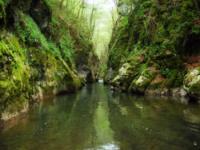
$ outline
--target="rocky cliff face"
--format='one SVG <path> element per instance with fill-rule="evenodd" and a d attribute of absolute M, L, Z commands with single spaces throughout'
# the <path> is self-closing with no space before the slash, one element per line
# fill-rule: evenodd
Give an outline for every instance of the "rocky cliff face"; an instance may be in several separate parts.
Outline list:
<path fill-rule="evenodd" d="M 195 0 L 185 0 L 187 1 L 178 0 L 162 1 L 158 0 L 152 1 L 153 0 L 121 1 L 119 3 L 119 12 L 120 16 L 115 26 L 112 40 L 110 46 L 110 50 L 109 67 L 114 70 L 113 76 L 110 80 L 113 86 L 123 90 L 137 93 L 163 95 L 173 95 L 173 93 L 178 93 L 178 95 L 185 95 L 186 91 L 190 96 L 194 96 L 195 98 L 199 98 L 199 69 L 200 63 L 199 59 L 200 51 L 200 22 L 199 24 L 200 16 L 200 3 Z M 179 88 L 179 92 L 172 90 Z"/>
<path fill-rule="evenodd" d="M 91 48 L 91 44 L 86 41 L 81 43 L 81 39 L 73 36 L 71 27 L 58 15 L 53 10 L 50 1 L 40 0 L 28 0 L 24 1 L 18 0 L 0 0 L 0 76 L 0 118 L 4 120 L 10 119 L 19 113 L 28 110 L 30 104 L 44 98 L 44 92 L 47 96 L 64 91 L 67 92 L 71 92 L 80 88 L 84 84 L 84 80 L 80 78 L 76 70 L 76 66 L 75 61 L 78 56 L 82 54 L 76 53 L 76 43 L 79 47 L 79 50 L 85 51 Z M 77 29 L 73 29 L 74 33 Z"/>

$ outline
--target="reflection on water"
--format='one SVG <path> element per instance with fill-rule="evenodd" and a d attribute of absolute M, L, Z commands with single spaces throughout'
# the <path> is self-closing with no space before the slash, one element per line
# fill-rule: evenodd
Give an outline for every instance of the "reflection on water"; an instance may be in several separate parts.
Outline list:
<path fill-rule="evenodd" d="M 15 126 L 12 126 L 13 122 L 7 124 L 4 130 L 1 131 L 0 136 L 0 150 L 200 150 L 200 106 L 189 106 L 182 104 L 175 103 L 174 101 L 147 99 L 143 97 L 135 97 L 127 94 L 113 93 L 107 87 L 100 84 L 94 84 L 83 88 L 82 90 L 75 94 L 58 97 L 56 99 L 41 103 L 37 106 L 27 115 L 21 119 L 15 120 Z"/>

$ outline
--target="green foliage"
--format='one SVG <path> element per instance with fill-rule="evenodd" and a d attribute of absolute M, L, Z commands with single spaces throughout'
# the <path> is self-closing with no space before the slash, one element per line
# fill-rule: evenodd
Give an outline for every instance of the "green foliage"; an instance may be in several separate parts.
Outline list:
<path fill-rule="evenodd" d="M 28 82 L 29 78 L 29 69 L 27 65 L 25 63 L 25 55 L 24 50 L 20 45 L 17 38 L 11 34 L 6 34 L 6 39 L 1 39 L 0 44 L 0 65 L 1 69 L 0 74 L 0 92 L 1 98 L 0 96 L 1 101 L 0 102 L 2 111 L 7 105 L 15 100 L 13 97 L 17 97 L 23 95 L 21 94 L 27 90 L 28 92 L 29 86 Z"/>
<path fill-rule="evenodd" d="M 134 66 L 136 65 L 138 69 L 133 70 L 133 72 L 137 72 L 139 76 L 146 67 L 150 67 L 154 66 L 161 74 L 166 80 L 165 86 L 170 87 L 175 87 L 179 86 L 183 84 L 183 78 L 185 74 L 185 71 L 182 58 L 189 49 L 185 48 L 187 44 L 191 44 L 191 48 L 193 43 L 186 43 L 190 36 L 198 39 L 200 36 L 200 25 L 199 21 L 200 15 L 199 10 L 193 0 L 187 0 L 183 1 L 179 0 L 176 1 L 172 0 L 167 1 L 147 0 L 139 0 L 135 1 L 129 1 L 129 3 L 125 2 L 126 4 L 130 5 L 130 2 L 134 7 L 128 16 L 128 21 L 125 21 L 127 17 L 125 16 L 121 16 L 122 18 L 116 27 L 111 42 L 110 46 L 111 50 L 110 55 L 109 66 L 116 70 L 120 68 L 124 62 L 128 62 Z M 198 46 L 194 46 L 191 53 L 194 54 L 199 51 Z M 121 0 L 120 2 L 124 2 L 125 1 Z"/>
<path fill-rule="evenodd" d="M 58 18 L 54 17 L 53 17 L 49 25 L 48 29 L 50 34 L 48 38 L 51 42 L 56 44 L 57 48 L 58 47 L 61 54 L 61 57 L 67 62 L 71 64 L 72 64 L 74 55 L 74 43 L 71 36 L 70 37 L 69 29 L 67 27 L 66 22 L 64 22 Z"/>
<path fill-rule="evenodd" d="M 54 0 L 48 1 L 48 6 L 36 8 L 41 12 L 51 12 L 46 22 L 44 17 L 45 27 L 40 27 L 43 22 L 39 22 L 41 16 L 34 15 L 28 10 L 32 9 L 30 3 L 32 1 L 15 1 L 11 2 L 11 7 L 8 8 L 8 12 L 12 12 L 14 14 L 6 14 L 5 10 L 6 0 L 0 0 L 0 21 L 5 18 L 7 23 L 14 23 L 9 25 L 5 24 L 5 28 L 0 30 L 0 116 L 2 112 L 15 113 L 20 112 L 31 100 L 35 100 L 33 97 L 44 92 L 56 90 L 60 92 L 64 90 L 70 92 L 76 90 L 82 86 L 83 82 L 80 78 L 75 70 L 74 54 L 76 49 L 84 51 L 89 55 L 90 43 L 89 37 L 84 39 L 84 35 L 90 35 L 88 32 L 87 27 L 82 27 L 83 21 L 80 25 L 76 17 L 71 14 L 66 13 L 66 8 L 60 9 L 59 2 Z M 67 20 L 73 16 L 73 21 Z M 40 1 L 42 6 L 44 1 Z M 77 23 L 74 23 L 75 19 Z"/>
<path fill-rule="evenodd" d="M 59 51 L 53 43 L 48 42 L 46 38 L 41 32 L 38 26 L 37 25 L 30 16 L 23 14 L 25 13 L 19 12 L 18 11 L 19 19 L 20 19 L 17 25 L 16 26 L 16 34 L 19 36 L 23 43 L 25 43 L 29 46 L 33 46 L 38 48 L 44 50 L 48 51 L 52 53 L 56 56 L 60 56 L 60 52 Z"/>
<path fill-rule="evenodd" d="M 59 2 L 61 1 L 50 0 L 45 2 L 48 4 L 52 11 L 52 18 L 50 22 L 47 30 L 48 30 L 47 36 L 49 40 L 50 41 L 56 44 L 56 45 L 59 49 L 61 54 L 61 56 L 68 64 L 72 65 L 74 60 L 76 60 L 75 56 L 76 57 L 79 57 L 80 51 L 83 53 L 89 53 L 92 49 L 91 38 L 91 34 L 89 29 L 85 18 L 81 12 L 83 11 L 81 7 L 81 2 L 72 0 L 68 1 L 63 1 L 63 3 Z M 66 2 L 66 5 L 62 4 Z"/>
<path fill-rule="evenodd" d="M 5 7 L 6 3 L 7 5 L 8 0 L 0 0 L 0 5 L 1 7 Z"/>
<path fill-rule="evenodd" d="M 91 39 L 90 33 L 91 35 L 90 30 L 87 24 L 85 16 L 83 14 L 83 10 L 82 1 L 78 0 L 65 0 L 62 2 L 66 4 L 65 5 L 58 1 L 54 0 L 45 0 L 47 4 L 48 4 L 52 11 L 52 14 L 53 18 L 52 20 L 55 24 L 59 23 L 59 27 L 63 28 L 70 30 L 74 33 L 77 33 L 79 37 L 79 38 L 83 37 L 84 35 L 84 39 L 82 38 L 82 39 L 87 41 L 85 44 L 89 43 L 90 37 Z M 72 37 L 75 35 L 71 35 Z"/>
<path fill-rule="evenodd" d="M 163 75 L 166 79 L 167 77 L 166 84 L 165 82 L 166 86 L 171 87 L 178 87 L 182 85 L 183 84 L 184 72 L 180 71 L 182 70 L 172 69 L 166 68 L 162 68 L 160 71 L 161 75 Z"/>
<path fill-rule="evenodd" d="M 129 37 L 132 41 L 132 45 L 140 43 L 144 46 L 148 46 L 152 47 L 152 45 L 159 44 L 161 50 L 163 48 L 163 44 L 167 42 L 164 41 L 170 41 L 169 45 L 173 48 L 178 49 L 181 47 L 182 40 L 184 39 L 187 34 L 192 33 L 199 33 L 199 25 L 194 25 L 194 21 L 199 19 L 200 16 L 197 9 L 196 10 L 192 0 L 188 0 L 183 2 L 181 1 L 168 1 L 160 3 L 156 1 L 146 0 L 142 0 L 133 2 L 135 8 L 129 16 L 129 24 L 126 26 L 130 29 L 123 31 L 128 32 L 133 31 Z M 132 40 L 131 37 L 135 37 Z M 124 35 L 127 33 L 123 33 Z"/>
<path fill-rule="evenodd" d="M 128 18 L 129 20 L 128 16 L 124 16 L 120 21 L 120 28 L 126 28 L 128 25 L 129 21 Z"/>
<path fill-rule="evenodd" d="M 0 3 L 0 18 L 3 18 L 4 14 L 4 2 L 1 0 Z"/>
<path fill-rule="evenodd" d="M 5 11 L 5 7 L 7 3 L 7 0 L 0 0 L 0 21 L 4 23 L 5 23 L 5 18 L 6 14 Z"/>

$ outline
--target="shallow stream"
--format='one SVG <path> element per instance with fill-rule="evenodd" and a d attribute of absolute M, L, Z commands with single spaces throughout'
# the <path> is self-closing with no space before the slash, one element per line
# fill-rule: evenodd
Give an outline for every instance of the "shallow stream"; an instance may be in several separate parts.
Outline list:
<path fill-rule="evenodd" d="M 34 107 L 30 112 L 22 117 L 17 118 L 7 123 L 5 128 L 0 132 L 0 150 L 200 150 L 200 106 L 196 105 L 188 105 L 179 103 L 172 100 L 138 97 L 121 93 L 113 92 L 107 87 L 102 84 L 93 84 L 85 87 L 77 93 L 58 97 L 43 102 Z"/>

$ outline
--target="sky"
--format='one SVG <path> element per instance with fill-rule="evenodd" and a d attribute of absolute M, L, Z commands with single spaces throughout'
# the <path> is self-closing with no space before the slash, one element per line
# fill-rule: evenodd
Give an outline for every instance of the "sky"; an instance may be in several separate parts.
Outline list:
<path fill-rule="evenodd" d="M 113 12 L 116 12 L 116 6 L 114 0 L 85 0 L 85 1 L 87 5 L 89 15 L 91 11 L 94 6 L 96 8 L 95 19 L 95 28 L 93 36 L 93 40 L 95 47 L 95 51 L 100 60 L 104 60 L 101 58 L 103 57 L 104 59 L 108 49 L 106 48 L 108 45 L 109 44 L 112 32 L 112 26 L 113 20 L 112 18 Z M 102 62 L 105 63 L 107 62 Z"/>
<path fill-rule="evenodd" d="M 105 10 L 107 11 L 108 10 L 112 10 L 115 6 L 115 4 L 113 0 L 85 0 L 86 3 L 90 5 L 95 5 L 96 6 L 100 4 L 101 6 L 100 7 Z"/>

